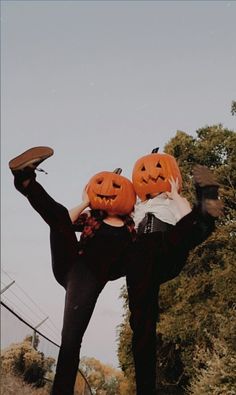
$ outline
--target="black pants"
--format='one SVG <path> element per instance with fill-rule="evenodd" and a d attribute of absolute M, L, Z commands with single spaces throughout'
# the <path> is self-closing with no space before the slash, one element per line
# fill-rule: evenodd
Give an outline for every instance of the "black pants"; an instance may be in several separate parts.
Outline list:
<path fill-rule="evenodd" d="M 54 201 L 46 192 L 40 184 L 33 180 L 27 189 L 27 197 L 33 208 L 37 211 L 50 227 L 50 236 L 52 260 L 52 267 L 56 279 L 66 290 L 63 326 L 61 343 L 54 382 L 52 391 L 52 395 L 73 395 L 73 390 L 79 363 L 79 357 L 82 339 L 94 309 L 98 297 L 105 284 L 98 280 L 83 258 L 78 255 L 78 242 L 69 215 L 68 210 L 60 204 Z"/>
<path fill-rule="evenodd" d="M 139 237 L 129 250 L 125 257 L 130 313 L 131 311 L 130 322 L 133 333 L 132 343 L 136 375 L 137 395 L 148 395 L 154 393 L 156 372 L 156 325 L 158 310 L 158 293 L 160 284 L 178 275 L 185 263 L 190 250 L 207 238 L 213 228 L 210 222 L 199 220 L 199 216 L 194 212 L 183 218 L 168 234 L 159 232 Z M 79 356 L 82 339 L 94 309 L 98 297 L 106 282 L 100 281 L 83 258 L 78 255 L 78 242 L 67 209 L 52 199 L 46 192 L 40 184 L 32 180 L 25 193 L 31 205 L 41 216 L 50 228 L 50 236 L 53 271 L 56 279 L 66 290 L 66 294 L 61 345 L 57 365 L 55 378 L 51 395 L 73 395 L 73 389 L 79 362 Z"/>
<path fill-rule="evenodd" d="M 214 219 L 204 216 L 195 208 L 193 211 L 182 219 L 167 232 L 156 232 L 149 234 L 144 234 L 140 235 L 130 251 L 129 262 L 127 266 L 127 285 L 129 298 L 130 320 L 130 324 L 133 332 L 132 341 L 132 346 L 135 368 L 137 395 L 150 395 L 155 393 L 156 383 L 156 327 L 158 315 L 158 297 L 159 289 L 161 284 L 174 278 L 179 274 L 186 262 L 189 252 L 196 246 L 202 242 L 210 235 L 214 228 Z"/>

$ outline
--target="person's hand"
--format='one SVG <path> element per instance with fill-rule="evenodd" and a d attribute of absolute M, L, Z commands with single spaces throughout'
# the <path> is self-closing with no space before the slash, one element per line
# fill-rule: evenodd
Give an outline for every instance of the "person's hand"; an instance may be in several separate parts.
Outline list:
<path fill-rule="evenodd" d="M 174 179 L 172 176 L 169 180 L 171 187 L 171 192 L 166 192 L 167 197 L 175 201 L 176 206 L 177 205 L 181 218 L 191 212 L 191 208 L 190 204 L 187 199 L 181 196 L 178 192 L 179 188 L 179 184 L 178 179 L 174 180 Z"/>
<path fill-rule="evenodd" d="M 172 177 L 168 180 L 171 186 L 171 192 L 166 192 L 166 196 L 172 200 L 173 200 L 177 197 L 180 196 L 178 192 L 179 188 L 179 183 L 178 178 L 175 179 Z"/>
<path fill-rule="evenodd" d="M 90 203 L 90 201 L 87 191 L 87 184 L 83 191 L 82 196 L 82 202 L 85 204 L 87 204 L 87 207 Z"/>

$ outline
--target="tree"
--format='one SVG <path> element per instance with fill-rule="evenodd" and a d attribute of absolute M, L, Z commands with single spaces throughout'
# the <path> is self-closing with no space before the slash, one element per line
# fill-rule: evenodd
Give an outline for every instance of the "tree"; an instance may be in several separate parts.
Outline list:
<path fill-rule="evenodd" d="M 123 375 L 121 371 L 112 367 L 113 366 L 103 364 L 98 360 L 94 358 L 83 357 L 81 360 L 80 367 L 81 370 L 85 375 L 92 390 L 94 394 L 99 395 L 129 395 L 128 390 L 128 386 L 126 380 Z"/>
<path fill-rule="evenodd" d="M 236 339 L 235 316 L 236 281 L 235 254 L 236 244 L 235 240 L 236 188 L 236 136 L 234 132 L 224 128 L 221 124 L 197 129 L 196 137 L 190 136 L 186 132 L 178 131 L 165 147 L 165 152 L 175 156 L 179 163 L 183 178 L 183 194 L 193 203 L 195 198 L 194 187 L 192 181 L 192 167 L 198 163 L 210 167 L 216 174 L 220 183 L 220 192 L 225 205 L 225 218 L 217 220 L 217 229 L 207 240 L 190 253 L 188 261 L 182 273 L 175 279 L 161 286 L 160 299 L 160 320 L 157 330 L 158 349 L 157 356 L 157 378 L 160 394 L 205 394 L 212 393 L 216 394 L 231 393 L 235 390 L 236 355 L 235 350 Z M 120 364 L 127 377 L 131 369 L 132 361 L 128 320 L 128 311 L 126 310 L 125 318 L 120 328 L 120 339 L 119 356 Z M 220 359 L 220 354 L 225 363 L 230 361 L 231 369 L 223 369 L 222 363 L 217 365 Z M 202 391 L 203 382 L 208 391 Z M 224 355 L 218 350 L 224 350 Z"/>
<path fill-rule="evenodd" d="M 16 343 L 12 344 L 2 352 L 1 361 L 2 369 L 4 373 L 10 373 L 23 378 L 25 382 L 32 384 L 36 387 L 42 387 L 45 383 L 44 378 L 47 373 L 52 371 L 52 367 L 55 362 L 54 358 L 45 357 L 43 353 L 35 349 L 32 345 L 32 336 L 28 336 L 20 343 Z M 39 344 L 39 340 L 38 338 L 37 344 Z"/>
<path fill-rule="evenodd" d="M 232 101 L 231 108 L 231 114 L 234 115 L 236 114 L 236 101 Z"/>

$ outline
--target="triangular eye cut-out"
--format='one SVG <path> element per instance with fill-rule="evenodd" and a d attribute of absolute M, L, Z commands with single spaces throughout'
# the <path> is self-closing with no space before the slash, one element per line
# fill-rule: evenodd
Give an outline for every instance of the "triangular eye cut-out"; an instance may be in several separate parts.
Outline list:
<path fill-rule="evenodd" d="M 146 169 L 144 165 L 143 165 L 141 169 L 141 171 L 145 171 Z"/>
<path fill-rule="evenodd" d="M 156 167 L 161 168 L 162 167 L 160 163 L 158 162 L 156 166 Z"/>

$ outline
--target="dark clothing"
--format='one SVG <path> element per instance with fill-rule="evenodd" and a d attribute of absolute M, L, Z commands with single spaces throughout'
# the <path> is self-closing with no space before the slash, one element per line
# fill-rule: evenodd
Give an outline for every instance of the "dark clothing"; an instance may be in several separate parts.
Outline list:
<path fill-rule="evenodd" d="M 84 253 L 84 258 L 88 265 L 95 274 L 98 279 L 103 283 L 105 283 L 110 280 L 115 280 L 125 275 L 125 271 L 123 255 L 132 241 L 131 236 L 125 225 L 121 227 L 117 227 L 111 226 L 103 222 L 97 232 L 95 237 L 87 241 L 86 247 Z"/>
<path fill-rule="evenodd" d="M 158 313 L 158 299 L 159 285 L 177 276 L 185 264 L 189 251 L 208 237 L 214 227 L 214 221 L 201 216 L 196 209 L 183 218 L 174 227 L 160 227 L 162 231 L 140 234 L 135 242 L 132 222 L 127 221 L 125 226 L 119 227 L 113 227 L 104 223 L 99 216 L 88 219 L 82 214 L 85 226 L 81 228 L 81 220 L 73 226 L 67 209 L 52 199 L 41 186 L 33 179 L 24 192 L 33 208 L 37 211 L 50 227 L 50 236 L 53 272 L 57 281 L 66 289 L 66 294 L 62 338 L 55 378 L 51 395 L 72 395 L 79 362 L 79 356 L 82 339 L 94 309 L 98 297 L 107 281 L 126 275 L 129 299 L 130 317 L 130 324 L 133 331 L 133 338 L 132 343 L 136 375 L 137 395 L 151 395 L 155 392 L 156 348 L 156 325 Z M 79 243 L 75 234 L 75 230 L 85 230 Z"/>
<path fill-rule="evenodd" d="M 86 249 L 86 245 L 89 240 L 93 238 L 97 234 L 100 229 L 101 225 L 106 224 L 104 221 L 107 216 L 107 213 L 101 210 L 90 210 L 90 213 L 86 212 L 82 213 L 73 224 L 73 228 L 75 232 L 81 232 L 79 244 L 79 253 L 81 256 L 84 252 L 84 249 Z M 136 232 L 134 228 L 135 227 L 133 219 L 128 215 L 120 216 L 124 223 L 124 228 L 129 231 L 133 241 L 136 237 Z M 106 235 L 110 233 L 111 229 L 117 227 L 111 227 L 110 231 L 107 230 L 110 228 L 107 228 Z M 104 234 L 104 229 L 103 232 Z"/>
<path fill-rule="evenodd" d="M 148 233 L 159 232 L 164 232 L 168 230 L 169 228 L 173 226 L 160 220 L 161 219 L 156 218 L 154 214 L 147 212 L 142 220 L 138 226 L 138 234 Z"/>
<path fill-rule="evenodd" d="M 80 244 L 77 240 L 74 227 L 69 216 L 68 210 L 49 196 L 40 184 L 33 179 L 28 187 L 26 196 L 33 208 L 37 211 L 50 227 L 50 237 L 53 273 L 56 279 L 66 290 L 64 316 L 61 345 L 57 365 L 55 378 L 51 395 L 72 395 L 79 362 L 79 356 L 82 339 L 94 309 L 98 297 L 107 281 L 121 277 L 126 273 L 122 265 L 124 253 L 132 241 L 132 226 L 113 227 L 101 221 L 96 229 L 92 225 L 93 237 L 88 237 L 85 243 Z M 82 228 L 78 229 L 78 224 L 76 230 L 83 230 Z"/>
<path fill-rule="evenodd" d="M 135 367 L 137 395 L 150 395 L 155 393 L 156 369 L 156 327 L 158 315 L 158 296 L 160 285 L 174 278 L 179 274 L 186 262 L 189 251 L 207 238 L 214 229 L 214 220 L 210 217 L 205 217 L 195 208 L 191 213 L 182 218 L 175 226 L 168 226 L 168 230 L 163 232 L 161 231 L 139 234 L 136 242 L 132 244 L 131 250 L 128 259 L 129 263 L 127 266 L 127 285 L 129 298 L 130 318 L 130 324 L 133 331 L 132 346 Z M 166 228 L 161 226 L 162 229 Z"/>
<path fill-rule="evenodd" d="M 83 221 L 85 225 L 72 224 L 68 211 L 65 207 L 53 200 L 39 183 L 32 181 L 27 189 L 27 197 L 31 205 L 41 216 L 50 228 L 50 236 L 53 272 L 56 279 L 60 284 L 66 288 L 67 280 L 67 276 L 74 263 L 81 259 L 87 262 L 94 274 L 98 274 L 101 281 L 104 282 L 118 278 L 124 275 L 124 268 L 121 268 L 122 264 L 122 256 L 133 238 L 132 231 L 132 227 L 128 226 L 117 227 L 107 224 L 99 219 L 100 222 L 96 229 L 91 225 L 93 237 L 88 237 L 85 243 L 78 242 L 75 231 L 83 231 L 83 227 L 87 226 L 87 222 Z M 90 216 L 90 223 L 94 220 Z M 86 213 L 81 215 L 88 217 Z"/>

